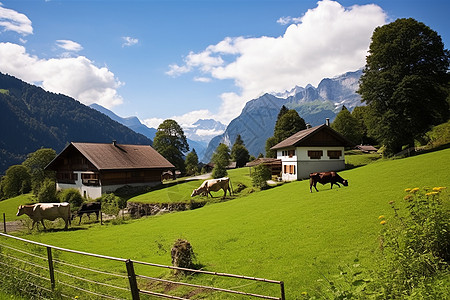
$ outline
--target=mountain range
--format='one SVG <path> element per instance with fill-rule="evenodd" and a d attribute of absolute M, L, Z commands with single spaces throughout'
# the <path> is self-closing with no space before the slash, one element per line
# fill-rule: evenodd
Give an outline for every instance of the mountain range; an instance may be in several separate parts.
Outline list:
<path fill-rule="evenodd" d="M 215 150 L 220 143 L 224 143 L 230 147 L 232 146 L 238 134 L 240 134 L 249 153 L 254 156 L 265 153 L 265 143 L 268 138 L 272 136 L 278 113 L 283 105 L 290 109 L 295 109 L 305 121 L 313 126 L 325 123 L 327 117 L 332 122 L 344 104 L 350 110 L 357 106 L 362 105 L 360 95 L 355 92 L 359 86 L 359 79 L 362 74 L 362 70 L 352 72 L 348 72 L 342 75 L 332 78 L 326 78 L 322 80 L 316 88 L 309 84 L 305 88 L 297 86 L 290 90 L 282 93 L 265 94 L 258 98 L 252 100 L 247 103 L 239 116 L 230 122 L 223 134 L 214 137 L 209 143 L 204 156 L 200 160 L 204 162 L 209 162 Z"/>
<path fill-rule="evenodd" d="M 28 154 L 42 148 L 51 148 L 59 153 L 69 142 L 86 142 L 109 143 L 116 139 L 118 143 L 129 144 L 151 144 L 151 140 L 146 137 L 111 119 L 105 115 L 80 103 L 74 99 L 64 95 L 48 92 L 39 87 L 24 82 L 12 76 L 0 73 L 0 174 L 4 174 L 5 170 L 12 165 L 21 163 Z"/>
<path fill-rule="evenodd" d="M 222 133 L 226 127 L 225 125 L 212 119 L 200 119 L 190 126 L 183 128 L 186 137 L 189 145 L 190 150 L 195 149 L 199 158 L 203 157 L 208 144 L 212 136 Z M 124 118 L 117 115 L 116 114 L 100 105 L 94 103 L 88 106 L 104 114 L 113 120 L 133 130 L 138 133 L 142 134 L 153 141 L 156 134 L 157 129 L 149 127 L 142 123 L 136 116 L 126 117 Z"/>

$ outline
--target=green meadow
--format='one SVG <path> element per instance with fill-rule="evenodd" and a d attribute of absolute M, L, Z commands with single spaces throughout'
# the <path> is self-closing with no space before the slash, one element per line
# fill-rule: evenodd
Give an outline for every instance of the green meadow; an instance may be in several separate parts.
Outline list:
<path fill-rule="evenodd" d="M 339 267 L 353 264 L 354 260 L 358 258 L 363 268 L 372 269 L 377 268 L 378 238 L 381 228 L 378 217 L 384 214 L 388 222 L 393 213 L 388 201 L 401 202 L 405 194 L 404 188 L 444 186 L 450 187 L 450 148 L 404 159 L 378 161 L 362 167 L 340 172 L 341 176 L 349 181 L 349 186 L 330 189 L 330 185 L 318 185 L 319 192 L 309 193 L 309 181 L 300 181 L 284 184 L 267 190 L 244 194 L 224 202 L 211 204 L 195 210 L 172 213 L 128 221 L 120 225 L 99 225 L 81 226 L 79 230 L 19 233 L 25 238 L 57 246 L 105 255 L 171 265 L 170 249 L 174 241 L 179 238 L 187 239 L 192 245 L 198 262 L 207 270 L 280 280 L 285 282 L 287 299 L 301 298 L 304 291 L 313 294 L 318 286 L 323 285 L 324 278 L 331 279 L 339 273 Z M 191 192 L 201 181 L 178 184 L 130 199 L 136 201 L 148 199 L 174 199 L 178 197 L 189 197 Z M 229 171 L 229 176 L 233 182 L 243 181 L 250 182 L 247 169 Z M 274 289 L 259 284 L 246 288 L 253 292 L 273 294 Z M 167 276 L 168 271 L 161 270 L 157 276 Z M 6 204 L 0 202 L 0 212 Z M 210 279 L 197 278 L 204 283 Z M 220 283 L 221 279 L 215 279 L 214 284 Z M 221 196 L 223 192 L 218 192 L 215 196 Z M 445 193 L 448 202 L 448 189 Z"/>
<path fill-rule="evenodd" d="M 7 222 L 26 218 L 26 216 L 24 216 L 16 217 L 16 214 L 20 205 L 28 204 L 33 203 L 33 198 L 32 194 L 24 194 L 26 195 L 21 195 L 4 201 L 0 201 L 0 215 L 2 222 L 3 220 L 3 214 L 4 212 L 5 216 Z"/>

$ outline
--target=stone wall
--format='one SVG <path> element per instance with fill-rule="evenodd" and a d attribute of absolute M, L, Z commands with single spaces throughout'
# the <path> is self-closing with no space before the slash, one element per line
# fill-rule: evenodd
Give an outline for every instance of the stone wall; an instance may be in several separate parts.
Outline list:
<path fill-rule="evenodd" d="M 143 216 L 149 216 L 163 213 L 189 210 L 199 208 L 204 206 L 207 203 L 203 201 L 201 202 L 175 203 L 158 203 L 154 204 L 129 202 L 127 204 L 127 208 L 128 212 L 131 216 L 135 218 L 139 218 Z"/>

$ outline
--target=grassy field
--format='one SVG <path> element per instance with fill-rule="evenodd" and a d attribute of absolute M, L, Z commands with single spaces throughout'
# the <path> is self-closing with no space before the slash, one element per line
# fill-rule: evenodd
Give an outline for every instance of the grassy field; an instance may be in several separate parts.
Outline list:
<path fill-rule="evenodd" d="M 193 198 L 190 196 L 193 190 L 199 187 L 203 180 L 191 180 L 187 181 L 178 181 L 174 182 L 170 181 L 165 182 L 162 187 L 148 193 L 142 194 L 129 199 L 130 202 L 151 203 L 160 203 L 183 202 L 207 200 L 207 197 L 201 196 L 197 196 Z M 230 170 L 228 171 L 233 189 L 236 189 L 241 183 L 247 187 L 238 194 L 248 193 L 252 190 L 251 185 L 252 187 L 249 168 L 239 168 L 241 169 Z M 217 192 L 212 192 L 214 197 L 223 197 L 223 191 L 221 190 Z M 211 198 L 209 198 L 210 202 Z"/>
<path fill-rule="evenodd" d="M 7 222 L 25 218 L 27 217 L 23 215 L 19 217 L 15 217 L 18 210 L 18 206 L 31 203 L 33 202 L 32 195 L 33 194 L 24 194 L 26 195 L 22 195 L 12 198 L 8 199 L 4 201 L 0 201 L 0 217 L 2 221 L 3 219 L 3 213 L 5 213 L 6 219 Z"/>
<path fill-rule="evenodd" d="M 21 235 L 25 238 L 72 249 L 163 264 L 171 264 L 170 251 L 173 242 L 178 238 L 184 238 L 191 242 L 199 263 L 208 270 L 281 280 L 285 282 L 287 299 L 302 298 L 301 293 L 305 291 L 311 294 L 319 284 L 317 280 L 327 277 L 331 279 L 339 272 L 338 267 L 350 264 L 358 257 L 364 268 L 376 268 L 376 256 L 380 226 L 378 216 L 385 215 L 388 221 L 393 213 L 388 202 L 392 200 L 401 202 L 405 188 L 419 187 L 450 186 L 448 171 L 450 167 L 450 149 L 404 159 L 383 161 L 339 173 L 349 181 L 349 186 L 330 190 L 329 185 L 318 186 L 319 192 L 310 193 L 308 181 L 294 182 L 220 203 L 209 205 L 196 210 L 174 213 L 135 220 L 122 225 L 91 226 L 88 230 L 56 231 Z M 158 197 L 171 199 L 171 191 L 158 190 Z M 266 288 L 258 286 L 247 287 L 251 291 L 264 293 Z M 187 183 L 178 185 L 183 194 L 192 187 Z M 232 171 L 230 176 L 234 183 Z"/>

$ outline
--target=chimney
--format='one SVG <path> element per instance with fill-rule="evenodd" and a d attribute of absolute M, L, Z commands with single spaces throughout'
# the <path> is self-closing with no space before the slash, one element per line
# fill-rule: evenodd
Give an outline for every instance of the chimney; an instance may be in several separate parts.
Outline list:
<path fill-rule="evenodd" d="M 112 142 L 113 146 L 118 146 L 116 144 L 116 140 L 113 140 Z"/>
<path fill-rule="evenodd" d="M 311 124 L 309 123 L 307 123 L 306 126 L 307 130 L 308 129 L 312 128 Z"/>
<path fill-rule="evenodd" d="M 329 126 L 330 126 L 330 119 L 328 118 L 326 118 L 326 125 Z"/>

